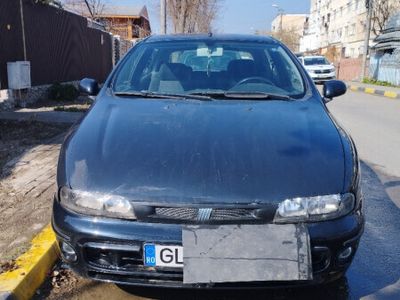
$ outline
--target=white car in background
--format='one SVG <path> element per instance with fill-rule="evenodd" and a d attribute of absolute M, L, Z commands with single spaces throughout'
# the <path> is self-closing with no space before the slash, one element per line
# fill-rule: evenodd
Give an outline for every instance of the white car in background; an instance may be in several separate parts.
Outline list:
<path fill-rule="evenodd" d="M 336 79 L 336 71 L 334 66 L 323 56 L 301 56 L 303 57 L 298 57 L 313 80 L 316 83 L 325 81 L 333 79 Z"/>

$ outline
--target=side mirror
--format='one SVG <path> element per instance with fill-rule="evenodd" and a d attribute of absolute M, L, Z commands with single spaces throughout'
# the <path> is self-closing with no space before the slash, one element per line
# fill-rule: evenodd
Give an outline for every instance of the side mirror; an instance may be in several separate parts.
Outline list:
<path fill-rule="evenodd" d="M 347 89 L 346 85 L 343 81 L 337 80 L 329 80 L 324 83 L 323 90 L 323 95 L 325 99 L 325 103 L 330 101 L 335 97 L 341 96 L 341 95 L 345 94 Z"/>
<path fill-rule="evenodd" d="M 83 78 L 79 83 L 79 91 L 84 94 L 91 96 L 94 96 L 98 94 L 99 90 L 99 85 L 97 81 L 93 79 L 89 78 Z"/>

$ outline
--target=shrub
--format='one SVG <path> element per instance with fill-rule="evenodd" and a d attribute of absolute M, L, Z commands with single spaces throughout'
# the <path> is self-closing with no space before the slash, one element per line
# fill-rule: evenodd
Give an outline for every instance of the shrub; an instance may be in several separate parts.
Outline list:
<path fill-rule="evenodd" d="M 368 78 L 366 77 L 364 78 L 363 78 L 362 82 L 368 84 L 372 84 L 382 86 L 397 87 L 389 82 L 377 80 L 372 78 Z"/>
<path fill-rule="evenodd" d="M 71 84 L 64 84 L 56 83 L 51 86 L 48 91 L 48 98 L 52 100 L 59 101 L 74 101 L 79 95 L 79 93 L 75 86 Z"/>

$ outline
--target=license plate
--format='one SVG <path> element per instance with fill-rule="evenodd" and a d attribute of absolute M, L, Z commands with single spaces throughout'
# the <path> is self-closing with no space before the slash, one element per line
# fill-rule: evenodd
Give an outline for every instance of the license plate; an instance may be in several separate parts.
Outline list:
<path fill-rule="evenodd" d="M 182 238 L 184 253 L 183 284 L 230 282 L 312 280 L 312 268 L 309 236 L 307 228 L 304 224 L 288 224 L 282 225 L 264 224 L 262 225 L 237 225 L 205 226 L 188 225 L 183 227 Z"/>
<path fill-rule="evenodd" d="M 183 268 L 183 247 L 181 246 L 159 245 L 155 244 L 144 244 L 144 265 L 150 267 L 166 267 L 179 268 Z"/>

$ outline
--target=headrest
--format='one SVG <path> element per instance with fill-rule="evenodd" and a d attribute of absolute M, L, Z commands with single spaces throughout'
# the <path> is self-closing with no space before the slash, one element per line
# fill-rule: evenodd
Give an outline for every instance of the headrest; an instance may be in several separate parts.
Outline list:
<path fill-rule="evenodd" d="M 254 76 L 256 75 L 256 66 L 253 60 L 245 59 L 241 59 L 239 60 L 233 60 L 229 63 L 228 68 L 228 72 L 233 78 L 240 79 L 247 77 Z"/>
<path fill-rule="evenodd" d="M 180 63 L 166 63 L 160 66 L 160 78 L 163 80 L 181 80 L 188 79 L 191 73 L 192 69 L 184 64 Z"/>

